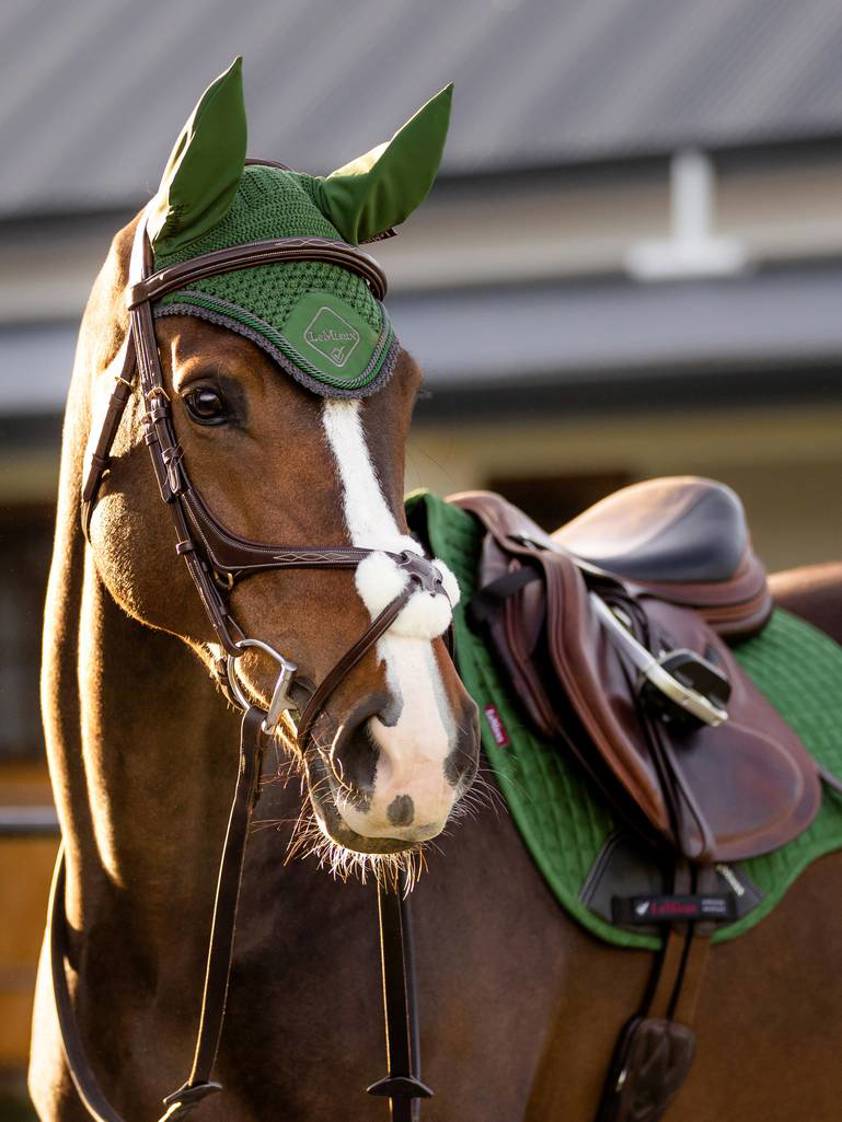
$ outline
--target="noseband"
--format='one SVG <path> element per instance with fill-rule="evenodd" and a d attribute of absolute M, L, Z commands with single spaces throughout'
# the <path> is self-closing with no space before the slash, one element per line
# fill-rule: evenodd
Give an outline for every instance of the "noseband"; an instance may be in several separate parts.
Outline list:
<path fill-rule="evenodd" d="M 388 629 L 416 591 L 445 595 L 441 574 L 430 561 L 419 555 L 345 546 L 284 546 L 250 541 L 223 527 L 190 481 L 174 429 L 170 400 L 164 385 L 151 303 L 193 281 L 262 264 L 313 261 L 340 266 L 364 278 L 377 300 L 386 296 L 386 278 L 372 258 L 354 246 L 321 238 L 281 238 L 227 248 L 154 272 L 152 252 L 142 217 L 134 237 L 128 283 L 129 333 L 112 365 L 116 382 L 92 456 L 82 492 L 82 522 L 86 540 L 103 477 L 109 466 L 113 443 L 131 394 L 138 388 L 145 406 L 144 435 L 162 500 L 169 509 L 175 528 L 175 553 L 184 559 L 223 654 L 216 674 L 228 697 L 243 713 L 238 777 L 219 869 L 200 1018 L 192 1069 L 184 1085 L 166 1098 L 162 1122 L 175 1122 L 221 1085 L 211 1078 L 223 1022 L 242 869 L 251 812 L 256 802 L 265 735 L 273 733 L 284 711 L 298 709 L 297 736 L 302 753 L 307 749 L 315 723 L 335 689 Z M 353 569 L 373 552 L 385 552 L 407 575 L 405 587 L 376 617 L 315 688 L 298 677 L 296 664 L 262 640 L 245 636 L 230 613 L 227 596 L 237 582 L 260 571 L 295 569 Z M 413 1100 L 432 1094 L 418 1078 L 419 1067 L 408 908 L 403 892 L 390 891 L 380 880 L 378 887 L 388 1074 L 367 1090 L 388 1099 L 394 1122 L 411 1122 Z M 60 852 L 49 905 L 48 932 L 54 1000 L 68 1069 L 82 1103 L 95 1122 L 124 1122 L 101 1089 L 87 1056 L 65 974 L 71 946 L 64 906 L 65 862 Z M 253 703 L 237 671 L 237 661 L 249 650 L 261 651 L 277 662 L 279 670 L 270 705 L 266 711 Z"/>
<path fill-rule="evenodd" d="M 290 546 L 253 542 L 234 533 L 217 520 L 188 476 L 181 447 L 174 432 L 170 399 L 165 389 L 151 303 L 193 282 L 220 274 L 270 263 L 321 262 L 343 267 L 364 279 L 377 299 L 383 299 L 387 289 L 385 274 L 370 256 L 353 246 L 323 238 L 280 238 L 226 248 L 154 272 L 151 248 L 142 219 L 136 231 L 131 257 L 128 290 L 130 332 L 114 363 L 116 383 L 92 457 L 82 494 L 83 521 L 86 537 L 103 476 L 109 467 L 111 449 L 127 403 L 137 381 L 146 409 L 143 419 L 147 444 L 160 493 L 172 516 L 176 535 L 175 552 L 184 558 L 211 625 L 227 659 L 226 673 L 218 675 L 232 702 L 245 711 L 251 704 L 237 678 L 236 662 L 249 648 L 257 648 L 273 656 L 282 666 L 265 722 L 267 732 L 272 730 L 285 710 L 298 707 L 300 714 L 297 729 L 299 745 L 304 751 L 314 724 L 334 690 L 391 625 L 416 590 L 445 594 L 441 577 L 429 560 L 409 552 L 385 552 L 408 576 L 405 589 L 388 604 L 315 688 L 296 679 L 297 665 L 261 641 L 246 638 L 230 614 L 227 596 L 237 582 L 257 572 L 287 569 L 354 569 L 375 549 L 344 546 Z"/>

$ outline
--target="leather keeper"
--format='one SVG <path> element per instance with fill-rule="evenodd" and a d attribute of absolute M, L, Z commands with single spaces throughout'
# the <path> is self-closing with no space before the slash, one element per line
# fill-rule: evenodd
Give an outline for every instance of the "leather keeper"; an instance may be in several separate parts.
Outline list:
<path fill-rule="evenodd" d="M 619 1039 L 608 1088 L 596 1122 L 659 1122 L 685 1081 L 695 1054 L 695 1032 L 685 1025 L 666 1019 L 636 1017 L 627 1024 Z"/>

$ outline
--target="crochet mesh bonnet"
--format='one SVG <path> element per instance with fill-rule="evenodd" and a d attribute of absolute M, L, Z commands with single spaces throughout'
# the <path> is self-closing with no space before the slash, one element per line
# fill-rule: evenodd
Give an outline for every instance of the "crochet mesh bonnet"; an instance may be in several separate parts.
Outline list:
<path fill-rule="evenodd" d="M 206 90 L 175 144 L 158 191 L 147 209 L 147 226 L 157 270 L 214 250 L 279 237 L 318 237 L 356 245 L 386 236 L 426 197 L 438 169 L 449 121 L 452 87 L 447 87 L 429 101 L 386 143 L 324 178 L 269 165 L 245 162 L 246 126 L 240 58 Z M 385 383 L 394 368 L 399 348 L 387 311 L 363 278 L 337 265 L 318 262 L 292 262 L 260 265 L 199 280 L 157 302 L 155 316 L 193 314 L 243 335 L 268 352 L 286 373 L 318 395 L 360 397 L 373 393 Z"/>

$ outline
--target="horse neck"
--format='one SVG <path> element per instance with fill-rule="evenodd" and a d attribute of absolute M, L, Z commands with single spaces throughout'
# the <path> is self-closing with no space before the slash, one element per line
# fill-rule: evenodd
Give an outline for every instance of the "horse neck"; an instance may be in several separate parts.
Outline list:
<path fill-rule="evenodd" d="M 65 843 L 68 873 L 66 908 L 72 927 L 87 934 L 121 927 L 121 940 L 134 939 L 145 948 L 166 947 L 172 935 L 174 915 L 185 929 L 205 933 L 229 802 L 236 776 L 237 722 L 214 689 L 203 666 L 180 640 L 137 623 L 115 604 L 100 579 L 82 537 L 79 517 L 77 456 L 66 448 L 55 550 L 47 602 L 42 697 L 50 769 Z"/>

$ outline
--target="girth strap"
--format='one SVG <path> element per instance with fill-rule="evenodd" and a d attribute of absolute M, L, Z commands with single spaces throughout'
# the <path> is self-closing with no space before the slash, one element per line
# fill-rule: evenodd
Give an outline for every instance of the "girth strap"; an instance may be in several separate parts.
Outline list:
<path fill-rule="evenodd" d="M 714 925 L 706 922 L 675 923 L 667 931 L 664 945 L 656 963 L 642 1010 L 626 1024 L 620 1034 L 604 1088 L 595 1122 L 660 1122 L 685 1082 L 694 1058 L 696 1042 L 693 1025 Z M 708 893 L 716 889 L 716 878 L 712 866 L 690 867 L 682 862 L 676 870 L 674 891 Z"/>

